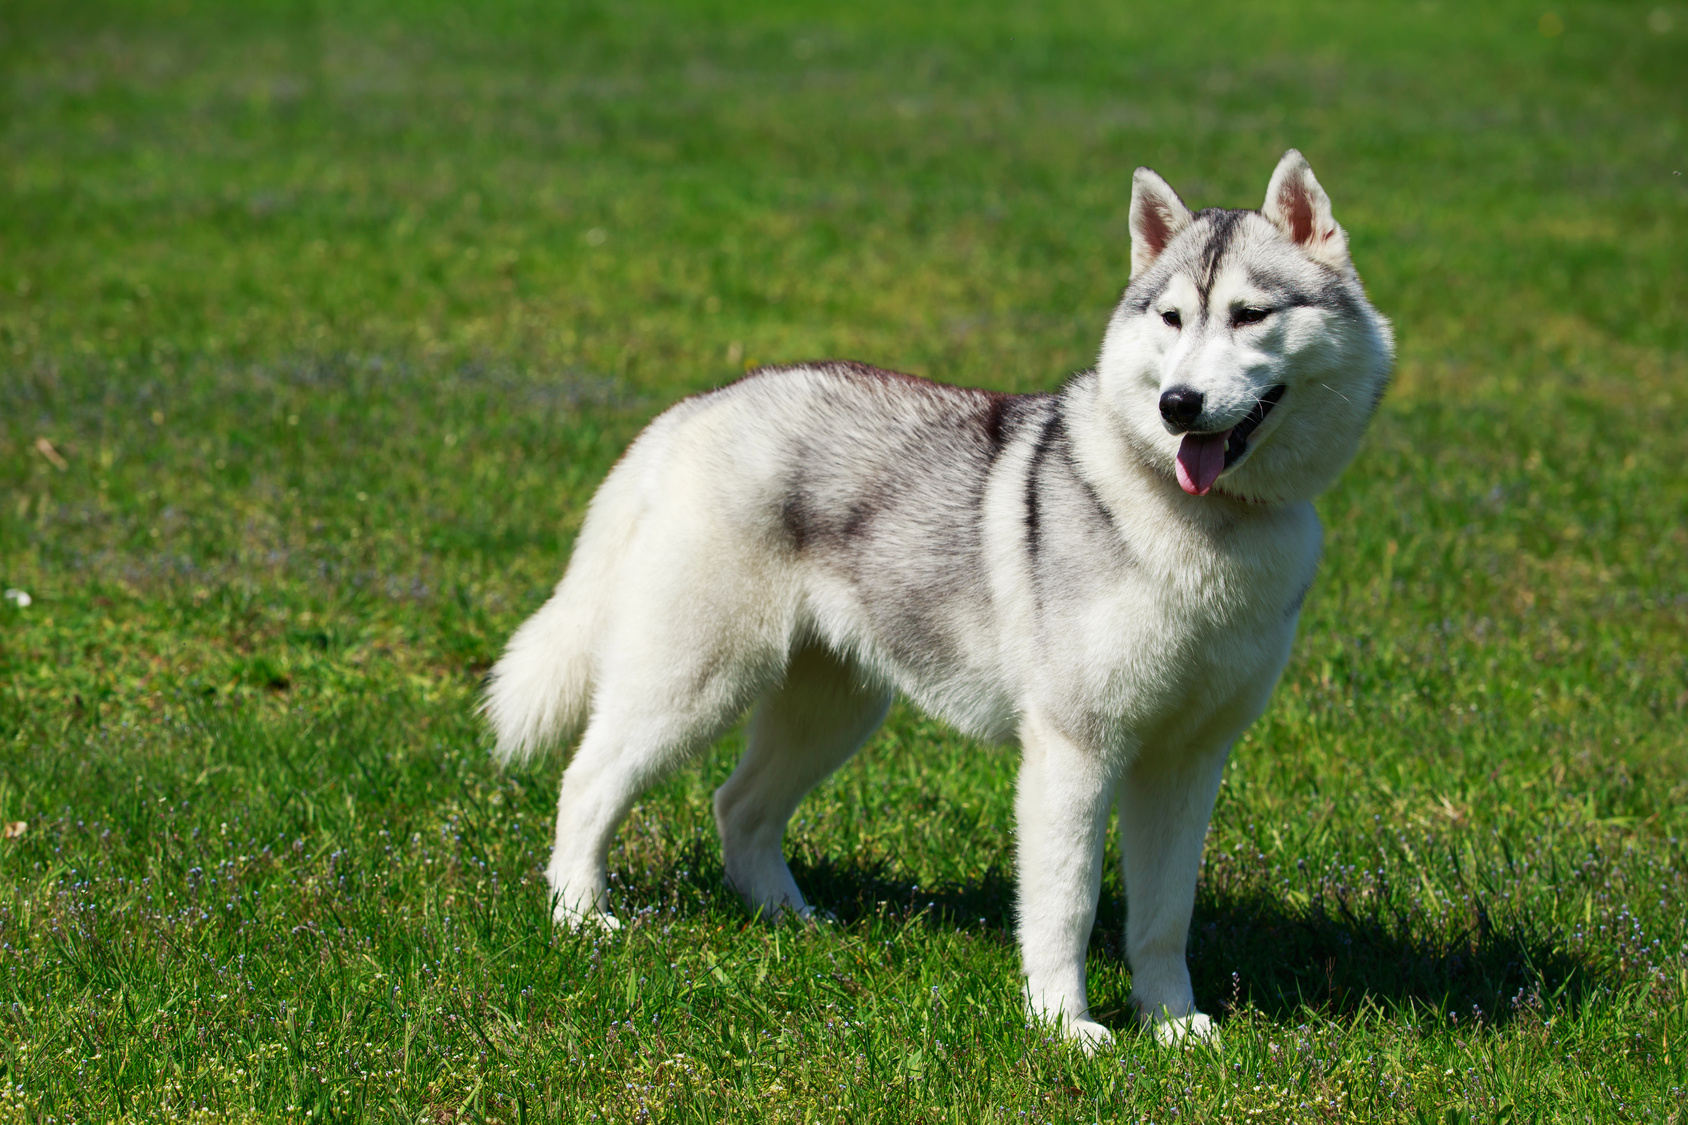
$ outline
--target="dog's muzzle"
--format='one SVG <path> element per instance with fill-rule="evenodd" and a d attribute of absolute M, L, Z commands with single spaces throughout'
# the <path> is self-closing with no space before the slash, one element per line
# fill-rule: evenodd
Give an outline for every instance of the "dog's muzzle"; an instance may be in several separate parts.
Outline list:
<path fill-rule="evenodd" d="M 1249 437 L 1281 399 L 1286 391 L 1286 386 L 1280 384 L 1272 387 L 1262 394 L 1250 413 L 1230 431 L 1225 448 L 1225 467 L 1229 467 L 1245 453 Z"/>

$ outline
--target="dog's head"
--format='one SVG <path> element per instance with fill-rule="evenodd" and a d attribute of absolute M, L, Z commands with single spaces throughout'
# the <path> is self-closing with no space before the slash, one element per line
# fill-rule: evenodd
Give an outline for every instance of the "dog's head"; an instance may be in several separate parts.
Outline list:
<path fill-rule="evenodd" d="M 1260 211 L 1209 209 L 1193 214 L 1161 176 L 1144 167 L 1135 172 L 1130 205 L 1132 276 L 1104 337 L 1098 369 L 1102 396 L 1137 455 L 1176 479 L 1185 492 L 1199 496 L 1213 491 L 1255 501 L 1310 499 L 1330 483 L 1354 455 L 1366 425 L 1383 395 L 1394 359 L 1389 323 L 1370 306 L 1348 256 L 1346 235 L 1332 217 L 1329 199 L 1301 154 L 1292 149 L 1279 161 Z"/>

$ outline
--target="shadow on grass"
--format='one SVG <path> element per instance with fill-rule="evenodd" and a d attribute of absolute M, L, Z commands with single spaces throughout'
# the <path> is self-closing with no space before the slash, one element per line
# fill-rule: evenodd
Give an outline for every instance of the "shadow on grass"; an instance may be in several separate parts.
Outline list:
<path fill-rule="evenodd" d="M 1573 1007 L 1600 982 L 1601 971 L 1525 920 L 1499 923 L 1479 904 L 1467 924 L 1435 927 L 1378 905 L 1357 913 L 1345 899 L 1323 895 L 1303 908 L 1267 893 L 1228 892 L 1199 896 L 1189 943 L 1189 963 L 1198 1004 L 1215 1015 L 1249 1004 L 1273 1019 L 1288 1019 L 1309 1008 L 1329 1016 L 1355 1014 L 1368 1006 L 1416 1009 L 1440 1021 L 1480 1021 L 1500 1027 L 1545 1005 Z M 810 901 L 833 912 L 845 924 L 877 915 L 913 916 L 924 911 L 933 922 L 963 930 L 980 929 L 1012 941 L 1014 886 L 1008 873 L 994 869 L 965 884 L 919 887 L 884 863 L 864 866 L 808 857 L 792 862 L 794 876 Z M 1117 910 L 1109 911 L 1104 890 L 1103 917 L 1113 914 L 1112 924 L 1099 924 L 1091 937 L 1092 956 L 1123 957 L 1124 934 Z M 1107 1022 L 1125 1025 L 1124 997 L 1118 998 L 1121 1012 Z"/>
<path fill-rule="evenodd" d="M 789 861 L 795 881 L 812 904 L 830 911 L 839 921 L 848 924 L 874 917 L 911 918 L 924 912 L 936 923 L 959 929 L 985 929 L 1006 938 L 1011 936 L 1014 919 L 1014 883 L 1009 875 L 993 867 L 977 879 L 963 884 L 924 886 L 912 882 L 906 875 L 886 863 L 850 863 L 817 856 L 795 856 Z"/>
<path fill-rule="evenodd" d="M 1287 1019 L 1306 1007 L 1328 1015 L 1354 1014 L 1366 1006 L 1417 1008 L 1439 1020 L 1505 1025 L 1525 1013 L 1539 1012 L 1545 1003 L 1574 1007 L 1598 981 L 1598 970 L 1525 919 L 1498 923 L 1478 904 L 1467 924 L 1450 923 L 1437 927 L 1377 908 L 1356 913 L 1346 901 L 1317 898 L 1305 908 L 1263 892 L 1206 896 L 1199 900 L 1188 947 L 1192 979 L 1198 998 L 1219 1014 L 1240 1004 L 1251 1004 L 1273 1019 Z"/>

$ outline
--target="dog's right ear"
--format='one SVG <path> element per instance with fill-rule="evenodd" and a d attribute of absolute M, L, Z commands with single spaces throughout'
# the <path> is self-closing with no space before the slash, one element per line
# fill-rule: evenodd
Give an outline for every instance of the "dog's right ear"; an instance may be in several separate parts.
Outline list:
<path fill-rule="evenodd" d="M 1157 259 L 1174 236 L 1193 220 L 1192 214 L 1177 194 L 1164 179 L 1150 168 L 1138 167 L 1133 175 L 1129 222 L 1131 237 L 1131 279 L 1135 280 Z"/>
<path fill-rule="evenodd" d="M 1308 162 L 1298 150 L 1290 149 L 1282 157 L 1271 178 L 1261 213 L 1311 258 L 1340 271 L 1350 268 L 1346 235 L 1333 217 L 1329 197 L 1316 179 Z"/>

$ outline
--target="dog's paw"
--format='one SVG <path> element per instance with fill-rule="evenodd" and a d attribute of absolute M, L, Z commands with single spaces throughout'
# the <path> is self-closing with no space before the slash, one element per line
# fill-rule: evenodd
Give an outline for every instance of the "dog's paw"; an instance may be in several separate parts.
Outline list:
<path fill-rule="evenodd" d="M 1111 1047 L 1114 1041 L 1114 1034 L 1100 1023 L 1087 1019 L 1079 1019 L 1062 1023 L 1062 1033 L 1066 1039 L 1080 1048 L 1088 1056 Z"/>
<path fill-rule="evenodd" d="M 623 924 L 613 915 L 599 911 L 580 912 L 559 907 L 554 912 L 554 919 L 557 925 L 569 931 L 596 930 L 607 932 L 619 931 Z"/>
<path fill-rule="evenodd" d="M 1209 1016 L 1201 1013 L 1194 1013 L 1187 1016 L 1164 1019 L 1156 1023 L 1153 1030 L 1156 1039 L 1163 1047 L 1205 1045 L 1217 1047 L 1219 1043 L 1218 1029 Z"/>
<path fill-rule="evenodd" d="M 1065 1042 L 1078 1046 L 1087 1054 L 1093 1054 L 1111 1045 L 1114 1041 L 1114 1034 L 1102 1024 L 1090 1018 L 1087 1011 L 1076 1017 L 1069 1014 L 1070 1008 L 1061 997 L 1041 1003 L 1027 996 L 1027 1014 L 1033 1027 L 1039 1025 L 1047 1033 L 1052 1033 Z"/>

